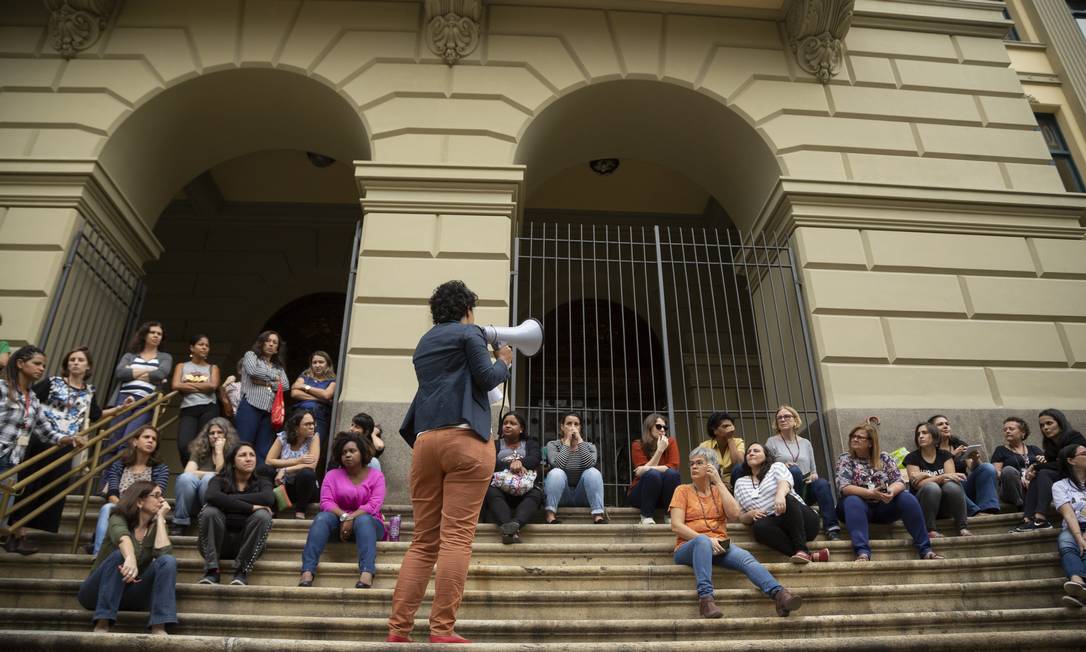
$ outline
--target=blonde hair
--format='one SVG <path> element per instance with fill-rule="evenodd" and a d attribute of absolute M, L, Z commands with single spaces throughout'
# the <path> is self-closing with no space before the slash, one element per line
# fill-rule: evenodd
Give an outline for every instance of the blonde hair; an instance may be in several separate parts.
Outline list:
<path fill-rule="evenodd" d="M 872 425 L 868 423 L 863 423 L 852 428 L 849 432 L 849 438 L 858 431 L 863 431 L 870 439 L 871 447 L 868 458 L 870 464 L 874 466 L 881 454 L 878 433 L 877 429 Z"/>
<path fill-rule="evenodd" d="M 786 410 L 794 417 L 795 421 L 794 430 L 798 437 L 798 430 L 803 426 L 803 421 L 800 415 L 796 409 L 789 405 L 781 404 L 774 413 L 771 425 L 776 434 L 780 435 L 780 429 L 777 420 L 777 416 L 781 410 Z"/>

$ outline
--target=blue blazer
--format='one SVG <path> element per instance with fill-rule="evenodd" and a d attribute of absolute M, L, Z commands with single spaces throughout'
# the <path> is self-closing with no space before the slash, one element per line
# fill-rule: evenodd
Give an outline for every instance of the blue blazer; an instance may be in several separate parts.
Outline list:
<path fill-rule="evenodd" d="M 421 338 L 412 358 L 419 386 L 400 429 L 400 434 L 412 448 L 419 432 L 466 423 L 485 441 L 489 440 L 491 412 L 487 392 L 508 379 L 509 369 L 502 360 L 492 360 L 481 327 L 457 322 L 447 322 L 435 325 Z"/>

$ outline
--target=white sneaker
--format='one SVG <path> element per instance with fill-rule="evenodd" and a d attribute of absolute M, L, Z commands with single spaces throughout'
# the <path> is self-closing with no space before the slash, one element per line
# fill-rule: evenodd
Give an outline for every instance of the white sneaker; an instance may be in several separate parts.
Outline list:
<path fill-rule="evenodd" d="M 643 525 L 652 525 L 656 524 L 655 520 L 651 517 L 642 517 L 640 520 L 640 524 Z"/>

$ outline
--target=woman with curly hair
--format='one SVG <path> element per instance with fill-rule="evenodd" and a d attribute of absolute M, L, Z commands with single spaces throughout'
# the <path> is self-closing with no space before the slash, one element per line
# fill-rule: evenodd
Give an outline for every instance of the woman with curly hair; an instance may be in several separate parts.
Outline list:
<path fill-rule="evenodd" d="M 230 450 L 239 443 L 239 439 L 233 425 L 224 417 L 215 417 L 208 422 L 191 442 L 188 447 L 189 459 L 182 473 L 177 477 L 175 485 L 176 507 L 170 534 L 175 536 L 181 534 L 184 527 L 191 525 L 191 514 L 198 514 L 205 501 L 207 487 L 213 477 L 222 470 L 225 463 L 225 451 Z"/>

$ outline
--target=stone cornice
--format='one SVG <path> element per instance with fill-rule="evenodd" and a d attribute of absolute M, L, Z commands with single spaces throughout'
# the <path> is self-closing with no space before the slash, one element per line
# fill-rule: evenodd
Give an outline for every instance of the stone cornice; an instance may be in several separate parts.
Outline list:
<path fill-rule="evenodd" d="M 367 161 L 355 161 L 355 175 L 364 212 L 428 213 L 488 215 L 505 215 L 519 222 L 524 186 L 525 165 L 494 166 L 430 164 L 380 163 Z"/>
<path fill-rule="evenodd" d="M 138 269 L 143 269 L 143 264 L 160 256 L 164 249 L 147 224 L 143 222 L 106 172 L 93 160 L 0 159 L 0 204 L 10 206 L 73 208 L 102 232 L 128 261 Z"/>
<path fill-rule="evenodd" d="M 797 227 L 852 228 L 870 230 L 888 230 L 1073 239 L 1082 239 L 1086 232 L 1080 222 L 1086 214 L 1086 195 L 1070 193 L 1051 193 L 900 186 L 855 182 L 823 181 L 782 178 L 767 201 L 752 230 L 759 236 L 764 232 L 770 242 L 784 241 Z"/>
<path fill-rule="evenodd" d="M 71 59 L 79 52 L 93 47 L 107 27 L 111 18 L 119 4 L 119 0 L 43 0 L 50 13 L 49 28 L 50 43 L 64 59 Z"/>
<path fill-rule="evenodd" d="M 852 21 L 852 26 L 997 38 L 1001 39 L 1014 24 L 1001 14 L 1006 4 L 989 0 L 856 0 L 855 12 Z"/>

